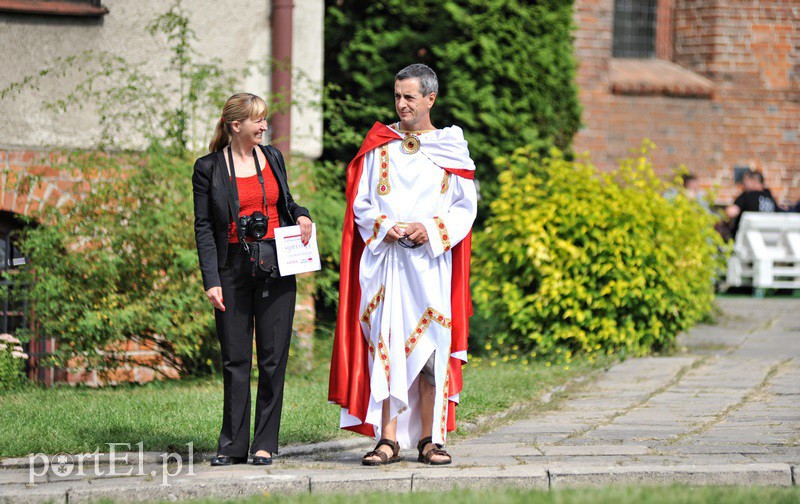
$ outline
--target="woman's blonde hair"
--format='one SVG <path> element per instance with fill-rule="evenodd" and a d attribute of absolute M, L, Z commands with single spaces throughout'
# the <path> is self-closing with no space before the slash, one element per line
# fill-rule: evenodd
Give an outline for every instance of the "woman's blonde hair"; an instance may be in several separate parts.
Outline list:
<path fill-rule="evenodd" d="M 209 152 L 215 152 L 223 148 L 229 144 L 231 139 L 231 123 L 235 121 L 243 122 L 247 119 L 254 119 L 265 117 L 267 113 L 267 106 L 265 101 L 258 96 L 250 93 L 237 93 L 230 97 L 226 102 L 223 108 L 222 116 L 217 122 L 212 139 L 209 145 Z"/>

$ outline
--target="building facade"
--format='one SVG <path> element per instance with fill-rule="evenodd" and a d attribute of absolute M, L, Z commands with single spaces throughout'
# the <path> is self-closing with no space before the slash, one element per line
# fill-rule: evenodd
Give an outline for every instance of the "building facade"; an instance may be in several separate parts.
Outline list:
<path fill-rule="evenodd" d="M 735 179 L 747 168 L 760 171 L 780 204 L 792 204 L 800 200 L 800 3 L 792 0 L 575 0 L 576 51 L 581 102 L 583 106 L 583 125 L 574 142 L 576 152 L 589 152 L 595 165 L 607 171 L 647 137 L 658 146 L 651 156 L 658 173 L 666 175 L 682 164 L 699 178 L 705 189 L 717 188 L 716 204 L 731 204 L 740 191 Z"/>

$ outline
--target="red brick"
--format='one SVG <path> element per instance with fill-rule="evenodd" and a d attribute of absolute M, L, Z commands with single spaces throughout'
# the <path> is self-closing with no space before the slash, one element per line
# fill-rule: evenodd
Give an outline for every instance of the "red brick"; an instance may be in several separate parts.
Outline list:
<path fill-rule="evenodd" d="M 33 165 L 26 170 L 32 175 L 55 178 L 59 176 L 59 170 L 54 167 L 46 165 Z"/>
<path fill-rule="evenodd" d="M 144 367 L 139 366 L 134 369 L 134 375 L 136 383 L 148 383 L 154 381 L 156 378 L 156 373 L 151 369 Z"/>
<path fill-rule="evenodd" d="M 104 384 L 133 382 L 133 371 L 130 369 L 117 369 L 112 371 L 108 371 L 101 374 L 101 380 Z"/>
<path fill-rule="evenodd" d="M 25 150 L 16 150 L 14 151 L 10 151 L 9 156 L 9 163 L 19 164 L 24 165 L 29 165 L 33 160 L 35 155 L 33 151 Z"/>
<path fill-rule="evenodd" d="M 77 384 L 79 383 L 91 386 L 98 386 L 96 373 L 79 370 L 70 370 L 67 374 L 67 382 L 71 384 Z"/>
<path fill-rule="evenodd" d="M 27 195 L 23 194 L 19 194 L 15 199 L 13 204 L 12 211 L 18 214 L 23 215 L 25 214 L 25 208 L 28 200 Z"/>
<path fill-rule="evenodd" d="M 137 353 L 137 354 L 128 356 L 126 359 L 130 362 L 137 365 L 150 366 L 154 367 L 162 364 L 162 360 L 159 354 L 152 352 L 147 353 Z"/>
<path fill-rule="evenodd" d="M 62 194 L 62 192 L 58 189 L 54 188 L 50 194 L 47 200 L 47 204 L 54 206 L 57 205 L 58 202 Z"/>
<path fill-rule="evenodd" d="M 163 366 L 158 369 L 160 376 L 166 379 L 180 379 L 180 374 L 176 369 L 169 367 Z"/>

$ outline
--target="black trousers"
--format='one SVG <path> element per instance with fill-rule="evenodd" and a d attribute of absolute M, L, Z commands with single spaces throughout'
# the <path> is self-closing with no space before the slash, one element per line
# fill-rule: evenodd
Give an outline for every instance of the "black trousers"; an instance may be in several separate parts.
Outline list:
<path fill-rule="evenodd" d="M 263 449 L 273 454 L 277 452 L 285 375 L 289 351 L 296 298 L 296 281 L 294 276 L 281 277 L 266 286 L 264 282 L 253 279 L 250 273 L 249 258 L 239 244 L 230 244 L 226 264 L 220 271 L 220 277 L 225 311 L 215 310 L 217 333 L 221 348 L 224 384 L 224 400 L 223 421 L 218 445 L 217 454 L 235 457 L 246 457 L 249 449 L 251 454 Z M 258 381 L 254 435 L 250 445 L 251 392 L 250 379 L 254 329 L 258 367 Z"/>

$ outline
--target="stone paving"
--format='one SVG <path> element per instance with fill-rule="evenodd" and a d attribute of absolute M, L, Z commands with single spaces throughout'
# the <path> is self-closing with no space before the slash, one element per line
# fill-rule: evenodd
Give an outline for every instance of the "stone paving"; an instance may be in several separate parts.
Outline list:
<path fill-rule="evenodd" d="M 362 468 L 360 458 L 373 444 L 365 438 L 352 438 L 315 445 L 288 447 L 272 467 L 245 466 L 212 469 L 207 462 L 194 462 L 189 475 L 188 463 L 168 465 L 169 475 L 165 480 L 157 454 L 146 454 L 139 466 L 138 455 L 131 454 L 128 477 L 99 476 L 97 471 L 109 473 L 107 464 L 88 464 L 83 475 L 58 476 L 53 469 L 31 481 L 28 459 L 4 460 L 0 468 L 0 502 L 87 502 L 104 497 L 120 500 L 170 500 L 205 496 L 225 498 L 265 493 L 403 491 L 418 491 L 457 487 L 511 486 L 542 489 L 575 486 L 619 484 L 651 484 L 794 485 L 800 452 L 800 299 L 768 299 L 734 298 L 718 300 L 724 312 L 716 326 L 699 326 L 679 338 L 686 350 L 677 356 L 630 359 L 615 366 L 573 392 L 555 408 L 448 445 L 455 464 L 434 469 L 417 463 L 415 450 L 405 450 L 402 462 L 379 468 Z"/>

